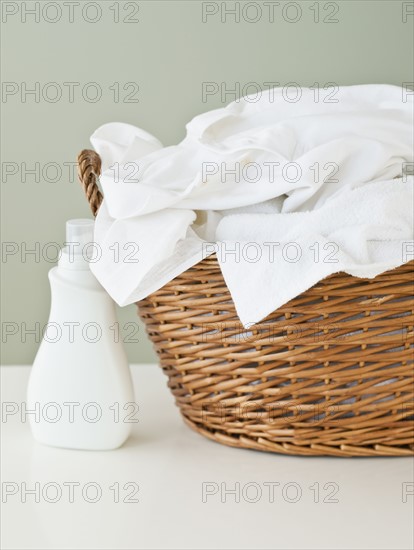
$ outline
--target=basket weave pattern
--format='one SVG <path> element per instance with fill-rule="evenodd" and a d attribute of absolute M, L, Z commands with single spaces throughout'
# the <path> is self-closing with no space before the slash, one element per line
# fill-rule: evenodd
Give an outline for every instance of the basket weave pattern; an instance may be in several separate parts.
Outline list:
<path fill-rule="evenodd" d="M 139 314 L 153 343 L 173 394 L 187 424 L 207 437 L 228 445 L 295 455 L 369 456 L 382 455 L 414 455 L 414 377 L 413 366 L 414 332 L 413 261 L 372 279 L 360 279 L 341 273 L 330 276 L 274 312 L 261 322 L 246 330 L 240 323 L 216 258 L 212 256 L 202 261 L 138 303 Z M 92 151 L 83 151 L 79 157 L 79 176 L 95 215 L 103 198 L 97 187 L 100 165 L 99 155 Z"/>

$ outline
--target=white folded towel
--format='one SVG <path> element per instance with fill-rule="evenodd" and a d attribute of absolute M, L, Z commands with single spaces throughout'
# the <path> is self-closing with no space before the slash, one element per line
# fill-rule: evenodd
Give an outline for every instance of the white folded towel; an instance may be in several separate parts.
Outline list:
<path fill-rule="evenodd" d="M 339 87 L 335 103 L 314 102 L 314 91 L 306 89 L 297 103 L 287 103 L 280 89 L 270 90 L 255 103 L 249 96 L 224 108 L 198 116 L 187 125 L 187 136 L 179 145 L 165 148 L 151 135 L 133 126 L 119 123 L 107 124 L 97 130 L 90 139 L 103 160 L 102 186 L 105 198 L 97 216 L 95 238 L 101 249 L 101 258 L 90 266 L 100 282 L 121 306 L 143 298 L 216 250 L 221 268 L 241 321 L 246 326 L 259 321 L 272 311 L 331 273 L 342 271 L 361 277 L 372 277 L 412 259 L 413 219 L 413 178 L 406 174 L 413 165 L 413 99 L 404 95 L 402 88 L 385 85 Z"/>

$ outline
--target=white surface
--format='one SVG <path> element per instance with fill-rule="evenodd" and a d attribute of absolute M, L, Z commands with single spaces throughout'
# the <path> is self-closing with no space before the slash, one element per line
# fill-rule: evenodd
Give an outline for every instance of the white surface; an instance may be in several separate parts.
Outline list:
<path fill-rule="evenodd" d="M 72 451 L 42 446 L 32 440 L 28 423 L 22 423 L 17 414 L 2 420 L 2 490 L 7 482 L 16 483 L 19 492 L 2 505 L 2 545 L 3 549 L 240 549 L 399 549 L 411 549 L 413 545 L 413 496 L 408 495 L 403 503 L 403 484 L 413 482 L 413 462 L 411 458 L 336 459 L 290 457 L 230 448 L 212 442 L 193 432 L 183 424 L 166 384 L 166 379 L 157 365 L 133 366 L 133 377 L 140 409 L 131 439 L 121 449 L 106 452 Z M 24 403 L 29 367 L 2 367 L 3 402 Z M 202 502 L 202 482 L 236 484 L 256 483 L 248 490 L 247 499 L 254 499 L 256 486 L 262 489 L 262 497 L 255 503 L 242 500 L 237 504 L 231 494 L 222 503 L 219 493 Z M 21 498 L 23 481 L 32 489 L 37 481 L 42 491 L 47 482 L 55 483 L 45 495 L 52 499 L 56 485 L 63 490 L 61 500 L 55 503 L 46 502 L 41 495 L 39 503 L 34 503 L 34 495 L 28 495 L 25 504 Z M 103 495 L 98 503 L 89 503 L 82 496 L 80 488 L 91 482 L 101 485 Z M 127 491 L 122 488 L 128 482 L 139 484 L 138 503 L 122 503 Z M 322 488 L 328 482 L 338 484 L 337 503 L 324 503 L 331 489 Z M 76 482 L 82 484 L 75 490 L 73 503 L 69 503 L 68 490 L 63 482 Z M 266 482 L 280 482 L 275 491 L 274 503 L 270 500 Z M 298 502 L 288 502 L 281 497 L 283 487 L 288 499 L 293 500 L 298 485 L 303 493 Z M 314 493 L 309 487 L 319 482 L 321 502 L 314 502 Z M 114 502 L 114 491 L 108 488 L 119 482 L 121 502 Z M 87 496 L 93 499 L 93 486 Z"/>

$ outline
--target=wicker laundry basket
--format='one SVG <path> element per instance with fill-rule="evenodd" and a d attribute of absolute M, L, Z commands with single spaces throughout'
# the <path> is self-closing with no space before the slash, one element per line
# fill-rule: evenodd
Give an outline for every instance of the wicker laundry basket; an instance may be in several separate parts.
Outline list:
<path fill-rule="evenodd" d="M 413 363 L 414 333 L 413 261 L 373 279 L 359 279 L 343 273 L 330 276 L 277 310 L 249 330 L 242 327 L 215 257 L 209 257 L 177 277 L 162 288 L 138 303 L 139 312 L 185 421 L 190 427 L 209 438 L 227 445 L 294 455 L 369 456 L 404 456 L 414 454 L 414 380 Z M 100 158 L 94 151 L 86 150 L 79 155 L 79 177 L 95 216 L 103 197 L 98 189 L 97 180 L 100 173 Z"/>

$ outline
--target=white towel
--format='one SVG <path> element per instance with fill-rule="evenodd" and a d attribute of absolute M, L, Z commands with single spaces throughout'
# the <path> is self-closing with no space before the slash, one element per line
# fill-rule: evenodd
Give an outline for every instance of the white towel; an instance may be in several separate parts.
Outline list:
<path fill-rule="evenodd" d="M 121 306 L 141 299 L 217 249 L 220 264 L 241 321 L 246 326 L 259 321 L 273 310 L 331 273 L 343 271 L 362 277 L 371 277 L 412 259 L 412 196 L 413 178 L 406 175 L 413 163 L 412 96 L 407 96 L 400 87 L 384 85 L 340 87 L 334 103 L 315 102 L 314 91 L 306 88 L 297 104 L 287 102 L 280 89 L 270 90 L 256 102 L 247 97 L 224 108 L 198 116 L 187 125 L 187 136 L 179 145 L 164 148 L 156 138 L 134 126 L 118 123 L 104 125 L 93 134 L 91 142 L 103 159 L 102 185 L 105 199 L 97 216 L 95 238 L 101 249 L 101 258 L 90 266 L 100 282 Z"/>
<path fill-rule="evenodd" d="M 216 236 L 219 242 L 218 255 L 220 266 L 227 285 L 231 292 L 241 321 L 245 327 L 254 324 L 328 275 L 342 271 L 358 277 L 373 277 L 414 257 L 412 237 L 414 196 L 413 191 L 413 176 L 405 182 L 401 179 L 367 185 L 341 194 L 318 209 L 308 212 L 281 214 L 239 214 L 226 216 L 218 225 Z"/>

